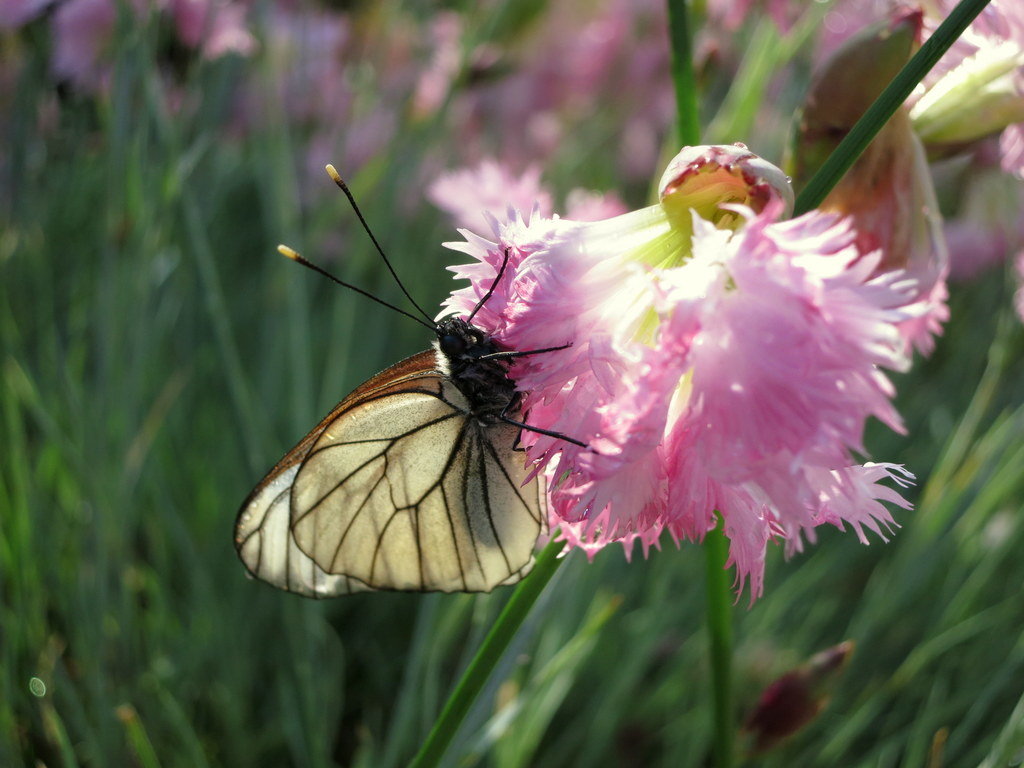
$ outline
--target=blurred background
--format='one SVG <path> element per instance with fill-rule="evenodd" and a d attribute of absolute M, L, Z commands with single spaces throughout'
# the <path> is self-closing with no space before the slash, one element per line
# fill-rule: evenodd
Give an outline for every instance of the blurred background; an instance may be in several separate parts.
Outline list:
<path fill-rule="evenodd" d="M 291 264 L 274 251 L 284 241 L 346 279 L 398 305 L 403 299 L 322 166 L 336 164 L 413 295 L 429 309 L 456 287 L 444 268 L 465 258 L 440 246 L 460 237 L 459 173 L 491 179 L 497 210 L 507 200 L 585 219 L 648 204 L 665 159 L 675 154 L 666 10 L 659 1 L 450 2 L 2 0 L 0 26 L 0 766 L 400 766 L 417 750 L 452 685 L 508 596 L 366 594 L 317 603 L 248 580 L 231 544 L 236 509 L 264 472 L 345 394 L 371 374 L 430 343 L 420 326 Z M 852 638 L 857 648 L 844 674 L 820 693 L 832 700 L 819 719 L 755 763 L 761 765 L 923 766 L 1003 765 L 1024 746 L 1024 548 L 1024 333 L 1013 310 L 1012 245 L 1005 241 L 965 268 L 952 288 L 952 318 L 935 353 L 896 380 L 907 436 L 872 428 L 868 443 L 873 459 L 905 463 L 921 481 L 892 541 L 862 546 L 852 534 L 822 529 L 818 543 L 788 562 L 771 547 L 765 596 L 749 610 L 743 595 L 735 608 L 738 719 L 751 710 L 766 684 L 824 648 Z M 577 551 L 565 563 L 461 730 L 447 764 L 462 766 L 703 766 L 709 749 L 710 723 L 701 551 L 666 541 L 646 559 L 612 546 L 589 562 Z M 741 19 L 713 2 L 696 4 L 697 68 L 707 142 L 740 142 L 779 163 L 820 44 L 857 21 L 819 2 L 784 33 L 758 12 Z M 948 165 L 950 213 L 967 205 L 960 166 Z M 994 180 L 969 203 L 988 212 L 1009 193 Z"/>

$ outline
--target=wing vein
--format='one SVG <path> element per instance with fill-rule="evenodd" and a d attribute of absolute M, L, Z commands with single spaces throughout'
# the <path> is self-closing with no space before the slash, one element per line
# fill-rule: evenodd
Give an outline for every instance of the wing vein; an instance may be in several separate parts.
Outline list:
<path fill-rule="evenodd" d="M 385 535 L 391 524 L 400 512 L 415 510 L 418 519 L 419 507 L 432 491 L 439 487 L 461 448 L 467 429 L 468 419 L 463 425 L 450 450 L 448 458 L 436 481 L 431 485 L 419 500 L 400 508 L 392 497 L 392 512 L 377 538 L 370 569 L 370 579 L 373 580 L 378 558 Z M 422 570 L 422 562 L 421 553 L 418 553 L 421 560 L 420 565 Z M 387 478 L 386 468 L 382 478 Z M 389 489 L 393 488 L 389 481 Z"/>
<path fill-rule="evenodd" d="M 485 444 L 492 457 L 499 468 L 506 481 L 529 514 L 536 522 L 541 523 L 539 509 L 536 514 L 529 504 L 523 497 L 517 484 L 513 481 L 490 441 L 485 441 Z"/>
<path fill-rule="evenodd" d="M 514 573 L 506 551 L 494 522 L 490 500 L 486 456 L 482 446 L 489 443 L 478 430 L 477 434 L 478 454 L 478 469 L 481 480 L 481 487 L 484 507 L 486 511 L 487 520 L 493 534 L 495 541 L 505 563 L 508 575 Z"/>

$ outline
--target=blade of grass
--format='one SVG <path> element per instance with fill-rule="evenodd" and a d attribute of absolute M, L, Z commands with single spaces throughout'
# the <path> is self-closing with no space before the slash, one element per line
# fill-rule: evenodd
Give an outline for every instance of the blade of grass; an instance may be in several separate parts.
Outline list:
<path fill-rule="evenodd" d="M 705 140 L 716 143 L 748 140 L 752 133 L 758 116 L 761 112 L 770 83 L 798 52 L 805 50 L 820 27 L 822 19 L 829 9 L 823 3 L 813 3 L 803 12 L 800 20 L 782 37 L 774 20 L 764 16 L 757 24 L 745 49 L 741 63 L 731 80 L 728 91 L 705 133 Z"/>
<path fill-rule="evenodd" d="M 117 706 L 116 711 L 117 717 L 124 727 L 128 741 L 139 765 L 143 768 L 160 768 L 160 763 L 146 730 L 134 706 L 128 703 Z"/>
<path fill-rule="evenodd" d="M 621 596 L 597 595 L 586 621 L 571 638 L 561 640 L 559 648 L 547 662 L 532 672 L 522 689 L 495 714 L 481 733 L 473 752 L 482 755 L 495 744 L 494 764 L 498 768 L 520 768 L 534 764 L 539 744 L 569 691 L 582 673 L 583 668 L 597 645 L 603 628 L 617 611 L 622 602 Z"/>
<path fill-rule="evenodd" d="M 713 701 L 713 745 L 714 763 L 717 768 L 729 768 L 734 765 L 735 723 L 732 690 L 733 686 L 732 659 L 733 636 L 731 611 L 732 603 L 727 567 L 728 542 L 723 530 L 724 522 L 706 535 L 703 543 L 706 565 L 705 583 L 706 595 L 706 617 L 711 661 Z"/>
<path fill-rule="evenodd" d="M 486 682 L 490 674 L 539 596 L 562 562 L 559 556 L 564 544 L 553 539 L 540 554 L 529 577 L 519 583 L 450 697 L 423 745 L 411 763 L 409 768 L 428 768 L 438 765 L 459 726 Z"/>
<path fill-rule="evenodd" d="M 226 378 L 233 402 L 239 415 L 238 422 L 244 433 L 243 442 L 250 470 L 254 473 L 264 464 L 259 452 L 258 434 L 265 434 L 266 430 L 257 430 L 252 423 L 263 412 L 255 407 L 236 343 L 229 322 L 230 313 L 227 308 L 223 290 L 216 268 L 214 255 L 206 235 L 207 227 L 203 224 L 197 205 L 191 199 L 183 198 L 181 202 L 184 225 L 203 285 L 207 308 L 222 359 L 226 369 Z"/>
<path fill-rule="evenodd" d="M 669 26 L 672 60 L 671 68 L 676 97 L 676 126 L 680 144 L 685 146 L 698 144 L 700 140 L 700 128 L 696 81 L 694 72 L 689 14 L 686 0 L 669 0 L 668 5 Z"/>
<path fill-rule="evenodd" d="M 1000 320 L 995 339 L 990 347 L 986 366 L 972 399 L 957 427 L 930 475 L 919 506 L 928 513 L 915 528 L 914 534 L 928 538 L 943 526 L 948 518 L 948 512 L 939 515 L 938 510 L 943 507 L 942 500 L 946 495 L 953 476 L 963 462 L 975 439 L 983 417 L 990 407 L 996 394 L 1003 375 L 1011 359 L 1009 344 L 1018 321 L 1007 312 Z"/>
<path fill-rule="evenodd" d="M 994 768 L 1019 764 L 1024 748 L 1024 696 L 1022 696 L 1006 724 L 989 753 L 979 766 L 979 768 Z"/>

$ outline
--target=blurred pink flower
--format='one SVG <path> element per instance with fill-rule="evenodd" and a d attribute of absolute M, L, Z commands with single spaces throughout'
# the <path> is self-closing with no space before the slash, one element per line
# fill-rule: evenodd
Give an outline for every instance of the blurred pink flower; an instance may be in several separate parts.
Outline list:
<path fill-rule="evenodd" d="M 998 264 L 1004 264 L 1009 254 L 1006 232 L 975 221 L 968 220 L 947 222 L 946 237 L 951 257 L 951 266 L 950 277 L 951 281 L 962 281 L 969 280 Z"/>
<path fill-rule="evenodd" d="M 950 279 L 957 281 L 972 279 L 989 268 L 1003 264 L 1024 246 L 1024 184 L 1001 170 L 998 143 L 991 139 L 980 144 L 970 155 L 942 165 L 937 169 L 936 186 L 956 189 L 955 204 L 945 222 L 945 234 L 950 256 Z"/>
<path fill-rule="evenodd" d="M 111 70 L 110 51 L 116 27 L 119 4 L 117 0 L 67 0 L 57 7 L 53 19 L 53 43 L 52 66 L 55 74 L 84 90 L 95 90 L 103 86 Z M 247 7 L 238 2 L 207 0 L 128 0 L 124 7 L 133 15 L 133 23 L 146 23 L 151 14 L 168 13 L 175 34 L 183 45 L 200 51 L 205 58 L 215 58 L 230 53 L 246 55 L 255 50 L 255 40 L 245 26 Z"/>
<path fill-rule="evenodd" d="M 566 198 L 564 209 L 566 218 L 578 221 L 596 221 L 620 215 L 626 213 L 628 209 L 623 201 L 613 192 L 599 192 L 577 188 L 570 190 Z"/>
<path fill-rule="evenodd" d="M 255 50 L 256 42 L 246 25 L 247 8 L 240 3 L 221 0 L 164 0 L 173 18 L 178 36 L 185 45 L 201 50 L 204 57 L 211 59 L 230 53 L 249 55 Z"/>
<path fill-rule="evenodd" d="M 243 104 L 245 112 L 241 118 L 248 124 L 259 124 L 273 108 L 283 110 L 297 127 L 305 128 L 320 123 L 329 123 L 328 116 L 333 114 L 338 121 L 344 121 L 354 98 L 352 86 L 344 75 L 344 53 L 353 44 L 351 26 L 346 15 L 319 9 L 294 9 L 282 4 L 273 7 L 263 25 L 264 54 L 270 68 L 271 80 L 261 79 L 249 83 Z M 322 162 L 318 173 L 322 173 Z"/>
<path fill-rule="evenodd" d="M 238 131 L 257 131 L 286 115 L 297 146 L 305 151 L 302 166 L 307 177 L 322 180 L 324 164 L 332 162 L 350 179 L 369 161 L 382 155 L 397 138 L 418 79 L 431 53 L 432 40 L 425 39 L 418 19 L 403 13 L 343 12 L 304 3 L 277 2 L 267 11 L 260 30 L 266 77 L 250 78 L 241 94 L 235 116 Z M 313 184 L 300 183 L 300 188 L 309 189 Z"/>
<path fill-rule="evenodd" d="M 456 133 L 463 158 L 468 161 L 493 153 L 487 137 L 502 136 L 502 158 L 516 168 L 543 161 L 558 152 L 570 134 L 578 141 L 595 143 L 595 151 L 613 151 L 625 179 L 641 179 L 656 162 L 663 138 L 674 115 L 674 101 L 670 82 L 665 5 L 659 0 L 568 0 L 548 5 L 543 24 L 534 24 L 503 36 L 513 43 L 487 52 L 489 65 L 454 95 L 448 118 Z"/>
<path fill-rule="evenodd" d="M 435 113 L 441 106 L 448 95 L 458 73 L 461 60 L 461 51 L 460 47 L 463 28 L 461 15 L 453 11 L 446 11 L 437 14 L 430 23 L 430 33 L 434 47 L 429 63 L 424 69 L 418 80 L 413 97 L 413 110 L 417 117 Z"/>
<path fill-rule="evenodd" d="M 1014 171 L 1021 176 L 1020 169 L 1024 167 L 1024 124 L 1017 123 L 1007 127 L 1000 136 L 1000 147 L 1003 160 L 1003 166 L 1008 170 Z"/>
<path fill-rule="evenodd" d="M 111 43 L 116 21 L 117 9 L 114 0 L 68 0 L 57 8 L 53 18 L 53 44 L 52 67 L 57 77 L 68 80 L 84 90 L 94 90 L 100 87 L 109 75 L 109 66 L 103 57 Z"/>
<path fill-rule="evenodd" d="M 540 216 L 549 217 L 552 213 L 551 195 L 541 184 L 539 167 L 532 166 L 519 175 L 512 173 L 504 164 L 492 159 L 486 159 L 476 166 L 447 172 L 439 176 L 427 189 L 428 200 L 451 216 L 456 226 L 479 231 L 490 229 L 490 217 L 504 220 L 510 207 L 516 210 L 531 211 L 536 206 Z"/>
<path fill-rule="evenodd" d="M 797 17 L 807 8 L 807 3 L 799 0 L 708 0 L 707 11 L 709 16 L 730 29 L 736 29 L 752 16 L 759 14 L 767 14 L 783 32 L 788 31 Z"/>
<path fill-rule="evenodd" d="M 567 543 L 592 553 L 612 541 L 654 545 L 665 528 L 676 539 L 701 540 L 721 513 L 740 589 L 749 578 L 752 599 L 762 594 L 765 547 L 770 538 L 784 538 L 791 553 L 821 524 L 850 525 L 864 542 L 864 528 L 884 537 L 894 520 L 880 501 L 910 506 L 882 480 L 905 484 L 909 474 L 894 464 L 856 464 L 865 420 L 872 415 L 898 431 L 903 426 L 890 401 L 894 390 L 880 369 L 904 369 L 908 362 L 897 324 L 915 316 L 914 287 L 901 271 L 875 274 L 882 254 L 859 254 L 851 224 L 837 216 L 815 212 L 792 221 L 779 221 L 792 197 L 784 174 L 740 146 L 685 149 L 664 175 L 660 204 L 592 224 L 534 216 L 493 222 L 494 241 L 465 232 L 466 242 L 448 244 L 475 260 L 453 270 L 472 284 L 449 297 L 446 312 L 467 313 L 489 288 L 508 249 L 507 275 L 474 320 L 511 349 L 527 350 L 571 343 L 567 349 L 520 359 L 512 369 L 530 424 L 587 442 L 588 450 L 537 433 L 522 433 L 529 459 L 549 472 L 552 517 Z"/>
<path fill-rule="evenodd" d="M 918 2 L 914 0 L 835 0 L 827 6 L 818 32 L 815 54 L 816 61 L 823 61 L 833 54 L 844 42 L 864 28 L 887 19 L 891 22 L 902 17 L 915 16 L 923 19 L 925 8 L 930 1 Z"/>
<path fill-rule="evenodd" d="M 44 11 L 55 0 L 3 0 L 0 4 L 0 29 L 7 28 L 16 28 L 30 21 Z"/>
<path fill-rule="evenodd" d="M 512 173 L 504 164 L 492 159 L 486 159 L 476 166 L 443 173 L 430 183 L 427 190 L 428 199 L 451 216 L 456 226 L 479 231 L 490 229 L 492 218 L 505 221 L 510 211 L 536 211 L 541 217 L 551 217 L 553 210 L 552 196 L 542 183 L 539 169 L 534 165 L 519 175 Z M 602 193 L 573 188 L 566 199 L 565 216 L 576 221 L 593 221 L 625 213 L 627 209 L 620 199 L 612 193 Z"/>

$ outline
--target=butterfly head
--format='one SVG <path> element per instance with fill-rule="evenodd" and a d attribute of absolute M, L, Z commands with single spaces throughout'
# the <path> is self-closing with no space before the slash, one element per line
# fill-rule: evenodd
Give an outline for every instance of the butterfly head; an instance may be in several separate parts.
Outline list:
<path fill-rule="evenodd" d="M 497 422 L 509 408 L 515 396 L 515 385 L 508 375 L 508 363 L 505 359 L 490 357 L 501 351 L 493 337 L 462 318 L 452 317 L 440 321 L 436 328 L 437 339 L 435 343 L 439 367 L 466 397 L 471 411 L 482 422 L 486 424 Z"/>
<path fill-rule="evenodd" d="M 442 320 L 437 326 L 437 348 L 441 354 L 451 362 L 462 361 L 470 362 L 497 351 L 496 343 L 489 334 L 460 318 L 452 317 Z"/>

